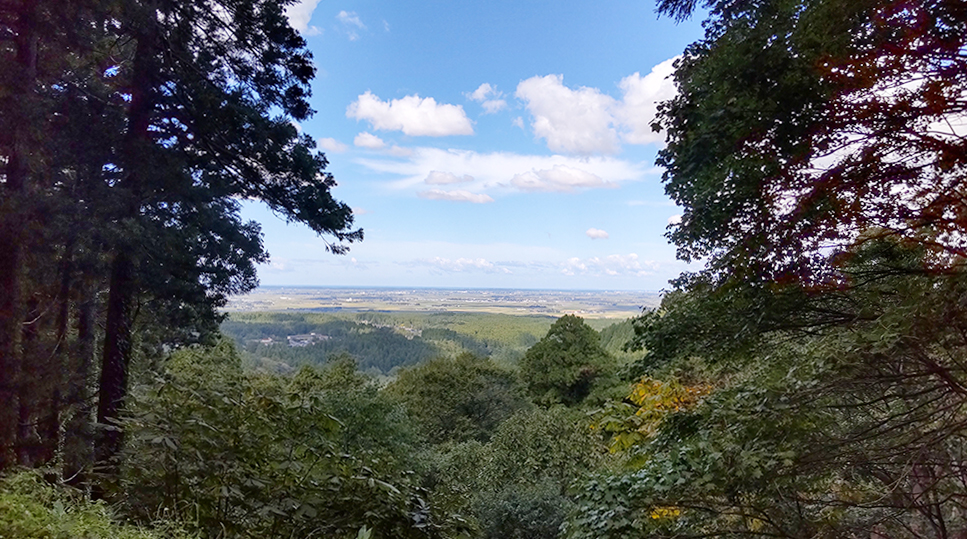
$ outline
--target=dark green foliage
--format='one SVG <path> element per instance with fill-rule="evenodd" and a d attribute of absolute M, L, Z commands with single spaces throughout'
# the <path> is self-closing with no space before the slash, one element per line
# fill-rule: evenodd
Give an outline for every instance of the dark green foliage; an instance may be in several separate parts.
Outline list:
<path fill-rule="evenodd" d="M 619 374 L 623 377 L 627 377 L 628 365 L 642 358 L 644 353 L 640 346 L 636 346 L 635 319 L 631 318 L 615 323 L 601 329 L 600 332 L 602 348 L 614 358 L 619 367 Z"/>
<path fill-rule="evenodd" d="M 258 225 L 239 219 L 239 198 L 260 199 L 285 217 L 335 239 L 329 249 L 339 253 L 363 234 L 353 228 L 350 207 L 332 198 L 333 178 L 324 171 L 327 163 L 310 136 L 298 132 L 292 122 L 311 115 L 307 100 L 314 69 L 303 39 L 288 25 L 282 1 L 268 0 L 117 1 L 113 0 L 10 0 L 0 14 L 0 176 L 0 334 L 0 469 L 15 461 L 28 466 L 52 461 L 61 447 L 69 448 L 67 475 L 74 476 L 91 463 L 90 437 L 96 442 L 95 460 L 108 470 L 122 443 L 121 430 L 106 427 L 120 416 L 135 358 L 157 358 L 172 347 L 214 340 L 226 297 L 256 287 L 255 265 L 266 260 Z M 83 443 L 60 443 L 59 422 L 70 417 L 69 434 Z M 90 394 L 96 395 L 98 429 L 91 428 Z"/>
<path fill-rule="evenodd" d="M 967 21 L 961 1 L 944 1 L 908 4 L 879 0 L 780 0 L 760 2 L 713 1 L 704 39 L 688 47 L 674 74 L 680 94 L 663 107 L 657 124 L 668 131 L 668 146 L 659 153 L 667 193 L 684 208 L 683 219 L 668 233 L 684 259 L 709 258 L 709 270 L 718 280 L 736 276 L 752 281 L 801 279 L 815 286 L 836 279 L 835 259 L 872 232 L 930 246 L 938 253 L 933 265 L 947 265 L 963 254 L 963 200 L 947 195 L 963 188 L 967 146 L 963 136 L 929 125 L 944 124 L 964 108 L 967 61 L 961 52 L 967 41 Z M 694 1 L 664 1 L 661 9 L 674 14 L 690 12 Z M 909 81 L 902 91 L 891 90 Z"/>
<path fill-rule="evenodd" d="M 444 328 L 425 328 L 421 334 L 421 338 L 430 341 L 450 341 L 455 343 L 463 349 L 470 353 L 481 357 L 485 357 L 490 355 L 492 351 L 488 343 L 479 341 L 469 336 L 461 334 L 453 330 Z"/>
<path fill-rule="evenodd" d="M 708 269 L 679 278 L 659 309 L 636 320 L 636 342 L 649 352 L 632 370 L 668 381 L 710 388 L 690 401 L 664 407 L 656 427 L 635 433 L 641 440 L 627 450 L 626 469 L 599 475 L 584 488 L 568 526 L 569 537 L 595 538 L 712 536 L 731 537 L 957 537 L 967 530 L 962 490 L 966 342 L 963 200 L 946 196 L 963 188 L 964 139 L 927 126 L 948 121 L 963 105 L 964 44 L 967 15 L 961 2 L 782 1 L 713 3 L 705 40 L 690 46 L 675 75 L 682 92 L 664 108 L 659 123 L 669 131 L 669 143 L 660 157 L 668 193 L 685 208 L 684 221 L 669 233 L 684 258 L 707 257 Z M 659 8 L 677 17 L 689 13 L 696 3 L 668 1 Z"/>
<path fill-rule="evenodd" d="M 455 358 L 436 358 L 417 366 L 400 371 L 396 380 L 387 388 L 388 392 L 399 398 L 422 429 L 431 443 L 474 440 L 485 441 L 489 439 L 499 424 L 517 411 L 528 406 L 522 387 L 515 373 L 497 365 L 489 359 L 479 358 L 469 354 L 463 354 Z"/>
<path fill-rule="evenodd" d="M 593 437 L 584 414 L 574 413 L 562 405 L 549 408 L 538 407 L 518 412 L 501 423 L 488 446 L 491 452 L 486 469 L 490 490 L 500 485 L 517 484 L 523 485 L 547 482 L 557 487 L 559 494 L 563 495 L 572 483 L 590 471 L 599 462 L 601 447 Z"/>
<path fill-rule="evenodd" d="M 531 394 L 540 402 L 573 405 L 580 403 L 591 394 L 595 386 L 600 386 L 613 375 L 616 367 L 614 359 L 602 348 L 599 335 L 578 316 L 566 315 L 553 324 L 544 338 L 528 350 L 520 362 L 521 376 Z"/>
<path fill-rule="evenodd" d="M 560 536 L 560 529 L 572 505 L 571 501 L 563 495 L 552 481 L 544 481 L 534 484 L 524 483 L 514 484 L 496 492 L 483 492 L 475 498 L 472 508 L 480 523 L 482 536 L 489 539 L 555 539 Z"/>
<path fill-rule="evenodd" d="M 376 369 L 386 374 L 394 368 L 413 365 L 437 355 L 438 351 L 436 347 L 420 338 L 408 338 L 390 328 L 375 328 L 344 322 L 326 325 L 335 330 L 325 335 L 331 338 L 302 347 L 291 347 L 284 339 L 281 343 L 265 345 L 251 342 L 245 349 L 259 365 L 269 359 L 292 366 L 323 364 L 332 354 L 348 354 L 357 359 L 360 369 Z M 324 327 L 322 331 L 329 330 Z"/>
<path fill-rule="evenodd" d="M 869 242 L 843 268 L 855 284 L 838 304 L 849 321 L 815 326 L 809 331 L 765 329 L 756 347 L 728 351 L 728 343 L 708 348 L 705 366 L 678 355 L 651 372 L 714 376 L 720 386 L 695 408 L 671 414 L 651 438 L 631 450 L 636 464 L 627 472 L 601 476 L 582 494 L 571 530 L 573 537 L 625 537 L 639 533 L 668 538 L 702 531 L 706 533 L 792 537 L 850 537 L 876 529 L 887 536 L 905 536 L 908 529 L 935 530 L 940 526 L 954 536 L 965 529 L 964 505 L 956 495 L 965 458 L 959 446 L 967 420 L 962 412 L 965 401 L 961 388 L 967 381 L 964 313 L 960 307 L 967 292 L 967 274 L 932 275 L 922 271 L 922 254 L 889 242 Z M 671 313 L 654 326 L 671 331 L 685 309 L 701 309 L 702 302 L 666 305 Z M 653 518 L 657 508 L 681 508 L 676 518 Z M 725 353 L 728 367 L 715 366 L 717 357 Z M 692 338 L 700 345 L 704 336 L 697 334 Z"/>
<path fill-rule="evenodd" d="M 272 371 L 308 364 L 322 364 L 330 355 L 345 352 L 355 357 L 362 370 L 375 369 L 387 374 L 396 367 L 413 365 L 435 356 L 454 356 L 467 352 L 483 357 L 490 356 L 503 363 L 514 363 L 549 325 L 549 318 L 469 313 L 379 313 L 339 314 L 265 312 L 261 313 L 234 313 L 222 325 L 222 330 L 243 348 L 254 366 Z M 313 332 L 330 338 L 303 348 L 288 348 L 286 337 L 290 335 L 308 334 Z M 265 346 L 255 341 L 272 338 L 273 344 Z"/>
<path fill-rule="evenodd" d="M 20 471 L 0 479 L 0 537 L 7 539 L 185 539 L 196 537 L 186 532 L 176 522 L 157 519 L 151 529 L 124 524 L 104 502 L 92 502 L 80 491 L 68 486 L 47 483 L 39 471 Z"/>
<path fill-rule="evenodd" d="M 340 421 L 336 442 L 343 453 L 365 457 L 370 467 L 386 471 L 406 471 L 411 464 L 408 459 L 418 445 L 417 427 L 400 404 L 382 392 L 373 380 L 359 372 L 355 360 L 347 355 L 335 355 L 321 368 L 302 367 L 291 379 L 292 389 L 302 394 L 314 394 L 323 408 Z"/>
<path fill-rule="evenodd" d="M 967 20 L 963 2 L 784 0 L 756 2 L 661 0 L 658 10 L 680 19 L 700 5 L 710 8 L 705 38 L 689 47 L 677 65 L 678 97 L 663 106 L 657 125 L 668 130 L 668 145 L 659 155 L 667 193 L 684 208 L 683 221 L 669 232 L 683 259 L 706 259 L 706 269 L 679 278 L 659 309 L 636 320 L 636 344 L 648 350 L 631 371 L 702 389 L 670 405 L 661 402 L 657 423 L 633 433 L 639 440 L 626 451 L 625 469 L 600 474 L 583 489 L 567 529 L 570 537 L 956 537 L 967 532 L 962 487 L 965 386 L 965 289 L 963 191 L 967 141 L 954 125 L 965 103 Z M 656 412 L 643 406 L 633 411 L 637 418 Z"/>
<path fill-rule="evenodd" d="M 633 319 L 627 319 L 622 321 L 608 326 L 600 330 L 600 336 L 602 348 L 613 355 L 618 354 L 625 351 L 635 336 L 633 325 Z"/>
<path fill-rule="evenodd" d="M 587 473 L 601 462 L 603 450 L 588 428 L 585 414 L 561 406 L 548 409 L 536 407 L 518 412 L 501 423 L 488 444 L 482 444 L 476 441 L 440 445 L 424 453 L 422 474 L 426 485 L 431 487 L 436 497 L 474 518 L 483 536 L 492 539 L 507 537 L 559 537 L 559 529 L 572 505 L 572 490 Z"/>
<path fill-rule="evenodd" d="M 322 372 L 304 370 L 292 378 L 245 374 L 232 347 L 224 343 L 211 350 L 185 350 L 175 354 L 159 381 L 137 393 L 132 416 L 126 423 L 130 441 L 124 456 L 124 475 L 118 499 L 130 512 L 148 520 L 159 510 L 184 518 L 210 537 L 284 537 L 320 534 L 329 537 L 354 537 L 364 525 L 381 537 L 436 537 L 456 533 L 462 524 L 428 506 L 421 491 L 409 483 L 403 460 L 411 439 L 399 408 L 380 396 L 343 363 L 337 363 Z"/>

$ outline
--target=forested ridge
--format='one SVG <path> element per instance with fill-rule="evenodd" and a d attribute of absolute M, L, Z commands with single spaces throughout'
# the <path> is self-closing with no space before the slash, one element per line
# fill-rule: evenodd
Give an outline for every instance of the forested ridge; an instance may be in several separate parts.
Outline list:
<path fill-rule="evenodd" d="M 226 297 L 256 287 L 255 264 L 267 260 L 257 223 L 241 222 L 238 199 L 255 198 L 326 237 L 335 255 L 362 238 L 348 206 L 332 197 L 326 158 L 291 122 L 306 118 L 313 67 L 303 39 L 290 27 L 279 0 L 11 0 L 0 3 L 0 360 L 0 538 L 636 538 L 640 537 L 967 538 L 967 185 L 967 5 L 961 0 L 658 0 L 659 14 L 681 20 L 703 12 L 705 35 L 675 62 L 676 97 L 661 105 L 655 127 L 667 137 L 658 159 L 667 193 L 684 211 L 667 233 L 682 258 L 702 265 L 672 282 L 658 309 L 597 331 L 576 315 L 553 320 L 442 313 L 421 318 L 368 312 L 351 318 L 298 313 L 221 314 Z"/>
<path fill-rule="evenodd" d="M 442 313 L 378 313 L 338 314 L 303 312 L 262 312 L 258 313 L 233 313 L 220 325 L 224 335 L 233 339 L 241 352 L 247 366 L 272 372 L 286 372 L 303 365 L 322 365 L 334 354 L 347 354 L 353 357 L 359 369 L 378 376 L 438 356 L 454 356 L 466 352 L 481 357 L 489 357 L 500 363 L 515 365 L 530 346 L 537 343 L 554 321 L 553 317 L 454 312 Z M 588 325 L 601 328 L 601 344 L 609 353 L 626 360 L 637 354 L 622 349 L 634 335 L 631 319 L 616 323 L 610 319 L 587 320 Z"/>

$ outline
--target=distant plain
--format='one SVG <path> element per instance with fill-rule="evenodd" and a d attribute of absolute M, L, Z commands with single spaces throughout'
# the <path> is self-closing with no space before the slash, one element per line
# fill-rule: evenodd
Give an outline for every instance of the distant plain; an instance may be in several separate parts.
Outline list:
<path fill-rule="evenodd" d="M 491 289 L 388 288 L 270 287 L 266 286 L 231 300 L 224 310 L 231 312 L 299 311 L 359 313 L 364 312 L 402 312 L 425 313 L 458 312 L 521 315 L 540 315 L 556 317 L 572 313 L 587 319 L 624 319 L 640 315 L 643 308 L 655 308 L 660 302 L 660 296 L 657 292 Z"/>

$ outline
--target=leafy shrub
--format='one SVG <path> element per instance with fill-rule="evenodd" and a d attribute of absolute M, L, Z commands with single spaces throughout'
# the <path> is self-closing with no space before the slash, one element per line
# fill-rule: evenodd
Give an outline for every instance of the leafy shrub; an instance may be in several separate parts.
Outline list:
<path fill-rule="evenodd" d="M 354 538 L 364 526 L 380 538 L 439 537 L 450 524 L 459 528 L 460 520 L 437 515 L 420 490 L 410 483 L 406 472 L 393 465 L 393 453 L 406 437 L 388 433 L 394 444 L 381 450 L 362 448 L 380 439 L 371 429 L 386 427 L 376 423 L 364 429 L 365 415 L 393 411 L 391 403 L 375 401 L 376 395 L 362 387 L 353 393 L 355 375 L 339 364 L 321 373 L 306 368 L 293 377 L 243 373 L 236 349 L 224 341 L 215 348 L 182 350 L 173 355 L 166 370 L 152 386 L 136 391 L 127 430 L 130 442 L 126 454 L 124 501 L 131 511 L 150 517 L 145 511 L 163 508 L 192 521 L 207 536 L 223 538 L 312 537 Z M 344 422 L 334 414 L 347 407 L 334 404 L 342 396 L 350 395 L 361 408 Z M 343 382 L 351 386 L 337 391 L 332 387 Z"/>
<path fill-rule="evenodd" d="M 484 536 L 488 539 L 556 539 L 560 534 L 560 528 L 566 518 L 572 502 L 562 494 L 554 481 L 544 481 L 532 486 L 513 485 L 496 492 L 483 492 L 476 498 L 473 507 Z"/>
<path fill-rule="evenodd" d="M 64 485 L 53 485 L 44 481 L 38 470 L 15 473 L 0 480 L 0 539 L 186 539 L 190 536 L 175 523 L 168 521 L 156 521 L 151 528 L 143 528 L 119 523 L 108 506 L 101 502 L 91 502 L 80 491 Z"/>

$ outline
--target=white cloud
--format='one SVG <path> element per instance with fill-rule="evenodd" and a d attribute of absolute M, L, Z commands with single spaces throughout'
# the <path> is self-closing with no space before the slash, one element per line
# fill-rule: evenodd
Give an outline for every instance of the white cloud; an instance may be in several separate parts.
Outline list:
<path fill-rule="evenodd" d="M 592 239 L 608 239 L 609 235 L 606 231 L 599 229 L 593 228 L 589 228 L 586 232 L 587 236 Z"/>
<path fill-rule="evenodd" d="M 562 75 L 535 76 L 520 82 L 515 93 L 531 114 L 531 127 L 538 138 L 544 139 L 551 150 L 576 155 L 614 154 L 620 150 L 620 141 L 631 144 L 662 144 L 665 135 L 651 131 L 651 124 L 657 115 L 657 104 L 675 97 L 676 87 L 670 76 L 673 72 L 674 57 L 659 64 L 645 76 L 635 73 L 621 80 L 618 85 L 622 92 L 622 97 L 619 101 L 596 88 L 584 87 L 573 89 L 564 86 Z M 486 91 L 479 88 L 474 94 Z"/>
<path fill-rule="evenodd" d="M 667 222 L 669 226 L 673 225 L 677 225 L 681 223 L 682 219 L 682 215 L 674 215 L 670 217 L 669 218 Z"/>
<path fill-rule="evenodd" d="M 350 41 L 356 41 L 359 37 L 358 30 L 363 30 L 367 28 L 355 12 L 347 12 L 343 10 L 337 14 L 336 19 L 343 25 L 343 30 L 347 35 Z"/>
<path fill-rule="evenodd" d="M 619 84 L 624 94 L 622 102 L 617 108 L 615 115 L 624 129 L 622 140 L 632 144 L 661 144 L 664 140 L 664 133 L 652 131 L 651 124 L 656 116 L 658 103 L 672 99 L 676 93 L 676 86 L 671 76 L 674 71 L 673 63 L 678 58 L 672 58 L 661 63 L 654 67 L 649 74 L 643 77 L 637 72 L 623 79 Z"/>
<path fill-rule="evenodd" d="M 292 267 L 288 260 L 284 259 L 273 258 L 268 262 L 267 266 L 273 270 L 279 272 L 287 272 L 292 271 Z"/>
<path fill-rule="evenodd" d="M 285 14 L 288 19 L 291 26 L 301 33 L 309 35 L 316 35 L 322 32 L 316 27 L 310 27 L 309 24 L 314 11 L 320 0 L 300 0 L 295 3 L 290 5 L 285 8 Z"/>
<path fill-rule="evenodd" d="M 490 273 L 498 272 L 503 273 L 512 273 L 509 269 L 501 267 L 483 258 L 461 258 L 453 259 L 438 257 L 434 257 L 429 259 L 422 259 L 415 261 L 418 263 L 427 264 L 442 270 L 455 272 L 476 271 L 482 271 Z"/>
<path fill-rule="evenodd" d="M 353 26 L 360 29 L 365 29 L 366 27 L 355 12 L 347 12 L 343 10 L 338 13 L 336 18 L 343 24 L 347 26 Z"/>
<path fill-rule="evenodd" d="M 452 173 L 448 172 L 443 172 L 434 170 L 430 172 L 424 180 L 425 184 L 436 185 L 441 185 L 472 182 L 475 179 L 471 176 L 466 174 L 459 177 Z"/>
<path fill-rule="evenodd" d="M 322 138 L 317 141 L 317 147 L 325 151 L 332 153 L 342 153 L 349 149 L 347 145 L 333 138 Z"/>
<path fill-rule="evenodd" d="M 524 102 L 532 117 L 532 129 L 537 136 L 546 140 L 549 150 L 581 155 L 612 154 L 619 150 L 618 137 L 612 125 L 614 121 L 611 111 L 616 103 L 614 99 L 594 88 L 582 87 L 574 91 L 564 86 L 563 75 L 549 75 L 542 77 L 535 77 L 522 81 L 518 86 L 515 95 Z"/>
<path fill-rule="evenodd" d="M 406 135 L 425 136 L 473 135 L 473 128 L 461 105 L 439 104 L 431 97 L 420 98 L 417 94 L 386 102 L 367 91 L 350 104 L 346 113 L 347 117 L 367 121 L 377 130 L 401 131 Z"/>
<path fill-rule="evenodd" d="M 383 149 L 387 144 L 379 137 L 367 132 L 362 132 L 354 138 L 354 146 L 370 149 Z"/>
<path fill-rule="evenodd" d="M 478 102 L 482 102 L 486 100 L 488 96 L 497 94 L 496 88 L 488 83 L 482 83 L 476 90 L 468 95 L 469 98 L 473 100 Z"/>
<path fill-rule="evenodd" d="M 577 257 L 568 259 L 563 265 L 561 272 L 565 275 L 618 276 L 645 276 L 650 275 L 658 268 L 658 264 L 652 261 L 640 261 L 637 254 L 633 253 L 626 255 L 611 255 L 603 258 L 597 257 L 582 259 Z"/>
<path fill-rule="evenodd" d="M 464 190 L 447 191 L 432 189 L 431 190 L 421 191 L 416 194 L 421 198 L 432 200 L 441 200 L 461 202 L 479 203 L 489 203 L 494 201 L 493 198 L 485 194 L 474 193 Z"/>
<path fill-rule="evenodd" d="M 496 100 L 488 100 L 483 102 L 482 105 L 486 114 L 493 114 L 508 107 L 507 106 L 506 101 L 502 99 Z"/>
<path fill-rule="evenodd" d="M 585 170 L 563 165 L 555 165 L 551 169 L 535 170 L 515 175 L 511 180 L 512 185 L 523 191 L 532 192 L 570 192 L 576 189 L 583 189 L 601 187 L 618 187 L 613 183 L 605 182 L 602 178 Z"/>
<path fill-rule="evenodd" d="M 515 126 L 521 129 L 524 129 L 524 122 L 522 117 L 518 116 L 519 117 L 514 118 L 511 123 Z"/>
<path fill-rule="evenodd" d="M 424 188 L 428 177 L 435 171 L 444 171 L 458 178 L 472 177 L 472 181 L 463 184 L 464 188 L 475 193 L 502 193 L 544 191 L 563 192 L 596 188 L 614 188 L 624 182 L 639 181 L 651 176 L 657 176 L 660 172 L 641 163 L 630 162 L 612 157 L 581 157 L 529 155 L 502 152 L 482 153 L 465 150 L 448 150 L 425 147 L 411 148 L 412 154 L 405 159 L 369 158 L 356 159 L 357 163 L 373 171 L 400 177 L 390 186 L 403 190 Z"/>
<path fill-rule="evenodd" d="M 493 86 L 488 83 L 483 83 L 473 92 L 466 96 L 472 100 L 481 103 L 486 114 L 492 114 L 508 107 L 505 100 L 500 99 L 504 94 L 498 91 L 495 86 Z"/>

